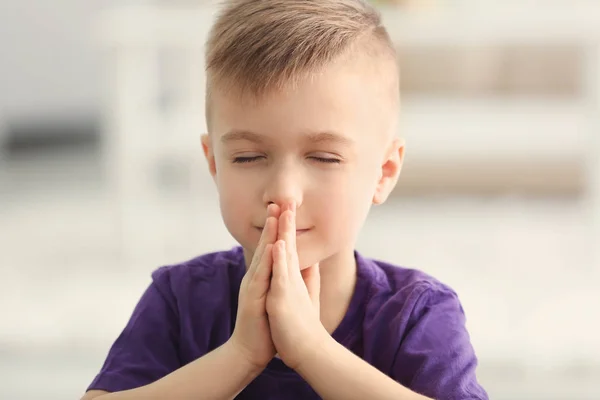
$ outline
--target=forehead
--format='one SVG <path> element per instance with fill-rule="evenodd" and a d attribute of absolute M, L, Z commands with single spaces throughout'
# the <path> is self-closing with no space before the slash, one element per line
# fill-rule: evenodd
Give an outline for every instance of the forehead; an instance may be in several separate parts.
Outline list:
<path fill-rule="evenodd" d="M 378 128 L 378 123 L 383 117 L 382 108 L 393 107 L 387 96 L 382 95 L 381 83 L 376 81 L 373 76 L 358 68 L 342 64 L 332 64 L 320 73 L 299 81 L 297 85 L 269 93 L 260 97 L 244 96 L 234 91 L 222 92 L 215 88 L 211 94 L 211 135 L 220 141 L 222 136 L 237 132 L 255 132 L 275 140 L 286 140 L 318 133 L 335 133 L 355 142 L 369 136 L 368 132 Z"/>

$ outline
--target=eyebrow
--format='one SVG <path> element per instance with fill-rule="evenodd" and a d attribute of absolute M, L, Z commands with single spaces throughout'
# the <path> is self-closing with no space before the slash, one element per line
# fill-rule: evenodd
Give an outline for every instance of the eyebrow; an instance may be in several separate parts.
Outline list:
<path fill-rule="evenodd" d="M 336 143 L 344 145 L 352 145 L 354 141 L 340 134 L 330 131 L 324 131 L 322 132 L 308 132 L 304 134 L 306 140 L 312 143 L 326 143 L 324 142 Z M 263 135 L 253 132 L 245 130 L 233 130 L 228 132 L 221 137 L 221 143 L 227 143 L 237 141 L 243 141 L 243 140 L 261 144 L 262 144 L 269 140 Z"/>
<path fill-rule="evenodd" d="M 233 130 L 228 132 L 221 137 L 221 143 L 227 143 L 237 141 L 248 141 L 256 143 L 261 144 L 265 142 L 264 136 L 250 131 L 242 130 Z"/>
<path fill-rule="evenodd" d="M 328 131 L 322 132 L 308 132 L 306 135 L 309 142 L 316 143 L 326 143 L 324 142 L 336 143 L 344 145 L 353 145 L 354 141 L 340 134 L 334 132 Z"/>

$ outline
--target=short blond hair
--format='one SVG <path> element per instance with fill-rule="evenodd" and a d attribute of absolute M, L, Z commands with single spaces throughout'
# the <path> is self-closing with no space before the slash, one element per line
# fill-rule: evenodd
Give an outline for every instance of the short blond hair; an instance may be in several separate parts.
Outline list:
<path fill-rule="evenodd" d="M 371 56 L 383 55 L 396 61 L 395 49 L 375 7 L 363 0 L 226 0 L 210 32 L 206 50 L 206 64 L 208 80 L 207 93 L 207 118 L 209 112 L 211 87 L 217 87 L 221 90 L 232 89 L 256 96 L 294 84 L 299 80 L 318 72 L 331 62 L 358 49 L 364 54 Z"/>

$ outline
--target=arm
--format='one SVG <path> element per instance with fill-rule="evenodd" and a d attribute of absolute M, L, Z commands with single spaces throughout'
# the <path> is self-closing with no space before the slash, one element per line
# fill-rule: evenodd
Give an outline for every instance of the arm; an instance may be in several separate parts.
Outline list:
<path fill-rule="evenodd" d="M 375 400 L 383 399 L 398 400 L 426 400 L 427 398 L 409 390 L 398 383 L 355 355 L 330 337 L 324 341 L 324 344 L 311 353 L 299 366 L 297 371 L 323 399 L 363 400 L 367 398 Z"/>
<path fill-rule="evenodd" d="M 357 400 L 369 399 L 378 400 L 426 400 L 426 398 L 411 391 L 359 358 L 333 339 L 325 329 L 319 320 L 320 300 L 320 271 L 318 263 L 301 270 L 296 247 L 296 205 L 292 203 L 286 207 L 279 221 L 280 238 L 273 248 L 273 273 L 266 306 L 273 342 L 284 363 L 301 375 L 314 390 L 324 399 Z"/>
<path fill-rule="evenodd" d="M 324 399 L 419 399 L 434 398 L 438 400 L 488 400 L 488 395 L 476 380 L 476 372 L 477 360 L 465 324 L 465 315 L 457 295 L 447 287 L 425 285 L 418 288 L 419 296 L 414 306 L 409 324 L 410 328 L 402 337 L 401 346 L 396 352 L 390 378 L 362 360 L 331 338 L 320 340 L 321 346 L 315 346 L 314 350 L 305 351 L 306 357 L 297 370 Z M 414 392 L 422 393 L 429 397 L 424 397 Z M 402 382 L 409 390 L 396 382 Z"/>
<path fill-rule="evenodd" d="M 112 393 L 101 391 L 89 391 L 81 400 L 88 400 L 95 399 L 99 400 L 176 399 L 232 399 L 252 381 L 261 371 L 246 361 L 241 353 L 232 342 L 228 342 L 220 347 L 200 358 L 153 383 L 134 389 Z"/>
<path fill-rule="evenodd" d="M 466 318 L 458 297 L 454 291 L 443 285 L 424 285 L 418 288 L 420 293 L 414 305 L 408 325 L 410 328 L 403 334 L 401 344 L 396 353 L 391 375 L 394 380 L 404 383 L 414 390 L 439 400 L 486 400 L 490 397 L 479 383 L 476 376 L 477 358 L 466 327 Z"/>
<path fill-rule="evenodd" d="M 222 399 L 233 398 L 258 376 L 275 354 L 275 350 L 269 332 L 267 316 L 265 310 L 265 294 L 269 286 L 271 271 L 271 246 L 276 237 L 276 208 L 271 206 L 260 243 L 250 267 L 242 280 L 239 291 L 239 301 L 234 332 L 223 345 L 184 366 L 180 358 L 181 317 L 178 313 L 177 300 L 172 292 L 172 279 L 168 268 L 163 268 L 153 273 L 153 282 L 142 297 L 126 327 L 113 345 L 101 371 L 89 387 L 83 400 L 95 399 Z"/>

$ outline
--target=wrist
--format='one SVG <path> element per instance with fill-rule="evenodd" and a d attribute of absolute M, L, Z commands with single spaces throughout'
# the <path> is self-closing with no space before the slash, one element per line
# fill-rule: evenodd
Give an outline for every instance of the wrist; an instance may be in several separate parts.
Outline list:
<path fill-rule="evenodd" d="M 241 364 L 243 368 L 247 370 L 249 375 L 256 377 L 266 368 L 266 364 L 258 363 L 253 359 L 253 355 L 246 351 L 243 346 L 239 345 L 233 338 L 230 338 L 223 346 L 226 353 L 237 362 Z"/>
<path fill-rule="evenodd" d="M 302 372 L 312 367 L 310 366 L 320 362 L 323 358 L 327 358 L 337 344 L 339 345 L 327 331 L 323 329 L 320 335 L 318 335 L 311 341 L 307 342 L 307 345 L 302 353 L 302 357 L 298 361 L 298 363 L 295 369 L 300 375 L 304 376 Z"/>

